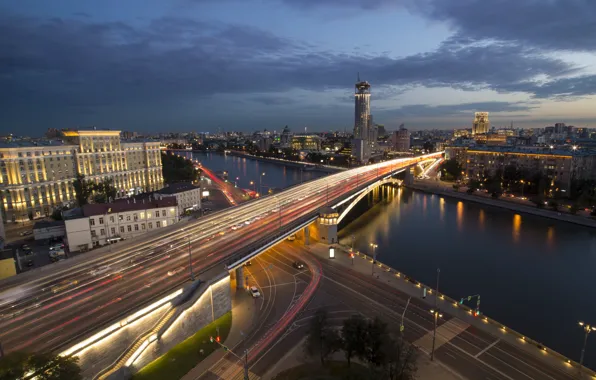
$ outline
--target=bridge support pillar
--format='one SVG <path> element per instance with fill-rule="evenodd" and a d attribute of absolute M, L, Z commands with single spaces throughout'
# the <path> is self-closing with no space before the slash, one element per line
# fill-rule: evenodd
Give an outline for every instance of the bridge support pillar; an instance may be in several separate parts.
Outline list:
<path fill-rule="evenodd" d="M 244 287 L 244 268 L 242 265 L 235 270 L 236 282 L 238 290 L 239 289 L 243 289 Z"/>
<path fill-rule="evenodd" d="M 410 168 L 405 171 L 404 185 L 412 185 L 414 181 L 413 168 Z"/>
<path fill-rule="evenodd" d="M 310 243 L 310 234 L 309 227 L 307 226 L 305 227 L 304 228 L 304 245 L 308 246 Z"/>
<path fill-rule="evenodd" d="M 320 211 L 320 215 L 317 221 L 317 227 L 320 241 L 326 244 L 338 244 L 337 229 L 339 215 L 336 211 L 328 207 L 327 207 Z"/>

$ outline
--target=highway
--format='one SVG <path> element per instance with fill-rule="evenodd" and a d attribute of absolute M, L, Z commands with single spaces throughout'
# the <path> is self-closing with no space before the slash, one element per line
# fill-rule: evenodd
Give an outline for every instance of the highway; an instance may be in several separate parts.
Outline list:
<path fill-rule="evenodd" d="M 349 170 L 292 187 L 273 196 L 265 197 L 191 221 L 164 228 L 160 233 L 148 234 L 111 246 L 111 253 L 107 248 L 85 254 L 54 266 L 41 268 L 0 282 L 0 338 L 5 352 L 20 350 L 44 351 L 62 348 L 101 327 L 124 316 L 189 280 L 189 261 L 200 279 L 200 273 L 216 266 L 228 264 L 233 256 L 247 254 L 249 250 L 278 235 L 282 229 L 315 214 L 321 207 L 344 197 L 365 184 L 410 164 L 441 155 L 437 153 L 430 156 L 394 160 Z"/>

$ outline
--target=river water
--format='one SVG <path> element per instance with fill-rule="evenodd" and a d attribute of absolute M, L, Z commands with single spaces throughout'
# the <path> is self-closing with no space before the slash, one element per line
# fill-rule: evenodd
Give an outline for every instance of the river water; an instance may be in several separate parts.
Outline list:
<path fill-rule="evenodd" d="M 372 203 L 372 196 L 362 201 L 371 203 L 357 208 L 368 210 L 340 229 L 340 238 L 343 243 L 350 244 L 354 235 L 355 248 L 370 253 L 369 243 L 378 243 L 377 254 L 379 260 L 423 283 L 434 286 L 437 267 L 441 270 L 440 291 L 455 299 L 475 294 L 481 294 L 481 311 L 496 320 L 578 361 L 583 341 L 583 330 L 577 325 L 580 320 L 596 324 L 596 230 L 547 219 L 405 189 L 383 188 L 383 202 Z M 264 172 L 262 186 L 282 188 L 311 179 L 325 175 L 324 173 L 302 171 L 296 168 L 287 168 L 275 163 L 263 162 L 214 153 L 193 153 L 193 157 L 215 172 L 227 170 L 231 181 L 238 177 L 239 187 L 254 188 L 249 181 L 254 181 L 258 189 L 259 175 Z M 585 364 L 596 369 L 596 341 L 593 335 L 588 341 Z"/>
<path fill-rule="evenodd" d="M 340 241 L 350 245 L 354 236 L 355 248 L 370 254 L 370 242 L 378 243 L 377 256 L 380 261 L 430 286 L 435 287 L 437 268 L 440 268 L 440 291 L 455 299 L 477 294 L 481 295 L 481 311 L 496 320 L 578 361 L 583 341 L 584 334 L 577 321 L 596 323 L 596 294 L 595 279 L 596 257 L 596 230 L 575 225 L 457 200 L 407 189 L 385 189 L 385 200 L 378 203 L 340 230 Z M 584 363 L 596 368 L 596 342 L 589 342 Z"/>

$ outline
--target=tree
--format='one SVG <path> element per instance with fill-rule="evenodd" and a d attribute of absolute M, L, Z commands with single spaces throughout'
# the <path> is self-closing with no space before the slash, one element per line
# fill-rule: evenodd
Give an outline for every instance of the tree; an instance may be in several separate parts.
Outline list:
<path fill-rule="evenodd" d="M 162 165 L 164 181 L 167 183 L 186 182 L 192 182 L 198 180 L 199 175 L 199 171 L 194 168 L 193 162 L 177 155 L 162 154 Z"/>
<path fill-rule="evenodd" d="M 318 355 L 323 366 L 327 358 L 332 354 L 341 348 L 341 340 L 337 331 L 331 328 L 328 321 L 328 315 L 326 310 L 321 308 L 317 310 L 311 321 L 308 335 L 305 344 L 305 350 L 310 356 L 314 356 Z"/>
<path fill-rule="evenodd" d="M 457 161 L 454 157 L 451 159 L 447 160 L 442 163 L 441 164 L 439 169 L 441 173 L 441 179 L 447 181 L 453 181 L 457 180 L 461 178 L 463 169 L 461 165 Z"/>
<path fill-rule="evenodd" d="M 92 193 L 93 189 L 92 184 L 91 184 L 85 180 L 85 175 L 78 173 L 74 182 L 73 181 L 73 185 L 75 192 L 76 199 L 79 206 L 81 207 L 88 203 L 88 200 Z"/>
<path fill-rule="evenodd" d="M 32 354 L 21 352 L 14 352 L 5 356 L 0 359 L 0 380 L 17 379 L 23 377 L 25 373 L 31 372 L 34 373 L 36 379 L 43 380 L 78 380 L 82 379 L 80 367 L 78 365 L 78 357 L 72 357 L 56 356 L 50 353 Z"/>
<path fill-rule="evenodd" d="M 497 198 L 502 194 L 501 177 L 499 174 L 495 174 L 494 176 L 487 178 L 486 183 L 486 188 L 493 198 Z"/>
<path fill-rule="evenodd" d="M 423 145 L 423 148 L 425 151 L 430 153 L 430 152 L 434 151 L 434 144 L 430 141 L 427 140 Z"/>
<path fill-rule="evenodd" d="M 479 180 L 472 178 L 468 181 L 467 188 L 468 186 L 468 193 L 472 193 L 478 189 L 480 187 L 481 183 Z"/>
<path fill-rule="evenodd" d="M 367 361 L 372 366 L 380 367 L 386 364 L 388 357 L 387 353 L 389 348 L 390 340 L 388 336 L 387 324 L 379 319 L 377 316 L 373 320 L 368 322 L 366 332 L 366 342 L 363 359 Z"/>
<path fill-rule="evenodd" d="M 385 370 L 385 375 L 388 380 L 414 380 L 417 370 L 417 366 L 416 362 L 417 358 L 417 353 L 415 347 L 401 339 L 397 340 L 392 339 L 389 344 L 388 353 L 389 353 L 387 363 Z"/>
<path fill-rule="evenodd" d="M 351 358 L 355 356 L 359 357 L 363 357 L 365 352 L 365 346 L 367 341 L 366 337 L 367 333 L 367 324 L 364 318 L 361 315 L 357 314 L 343 321 L 342 332 L 342 347 L 349 367 L 351 363 Z"/>

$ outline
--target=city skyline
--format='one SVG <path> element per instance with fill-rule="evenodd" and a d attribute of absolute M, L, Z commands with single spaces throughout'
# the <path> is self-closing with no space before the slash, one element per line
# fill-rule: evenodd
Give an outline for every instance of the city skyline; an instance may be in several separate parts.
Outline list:
<path fill-rule="evenodd" d="M 412 129 L 472 128 L 474 112 L 489 112 L 493 126 L 542 127 L 561 121 L 579 127 L 595 127 L 596 111 L 592 111 L 596 86 L 593 19 L 596 4 L 587 1 L 538 3 L 533 1 L 469 2 L 462 8 L 456 0 L 392 1 L 278 0 L 248 1 L 179 0 L 169 3 L 133 0 L 125 4 L 111 0 L 98 4 L 67 1 L 52 5 L 39 1 L 12 2 L 0 0 L 3 57 L 0 62 L 1 133 L 41 134 L 48 128 L 96 127 L 144 132 L 170 131 L 282 129 L 286 124 L 296 131 L 308 127 L 308 131 L 353 130 L 353 85 L 357 74 L 370 83 L 375 121 L 394 131 L 402 122 Z"/>

